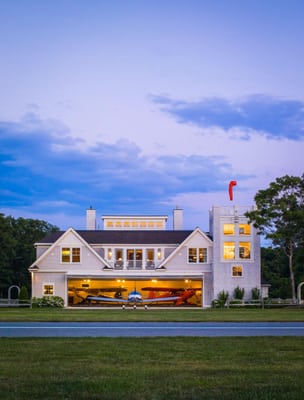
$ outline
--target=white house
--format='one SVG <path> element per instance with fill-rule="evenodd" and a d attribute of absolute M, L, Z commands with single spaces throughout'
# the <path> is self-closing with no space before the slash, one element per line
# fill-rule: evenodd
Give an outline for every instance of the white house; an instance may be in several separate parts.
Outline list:
<path fill-rule="evenodd" d="M 37 259 L 29 268 L 32 278 L 32 297 L 39 297 L 53 295 L 63 297 L 65 306 L 106 306 L 106 302 L 86 302 L 88 296 L 100 296 L 112 298 L 126 298 L 128 293 L 135 288 L 145 297 L 162 296 L 167 293 L 180 293 L 189 289 L 193 290 L 193 295 L 179 303 L 173 301 L 171 305 L 191 305 L 205 308 L 210 306 L 213 299 L 217 298 L 219 291 L 226 290 L 232 297 L 235 287 L 245 288 L 245 299 L 251 298 L 251 289 L 256 288 L 261 289 L 260 240 L 256 231 L 243 214 L 251 208 L 238 206 L 222 207 L 213 206 L 210 212 L 210 221 L 209 232 L 204 232 L 198 227 L 193 230 L 183 230 L 183 210 L 176 208 L 173 212 L 173 230 L 167 230 L 167 216 L 139 215 L 111 215 L 103 216 L 103 229 L 96 230 L 96 211 L 91 208 L 87 210 L 87 230 L 69 230 L 52 233 L 36 244 Z"/>

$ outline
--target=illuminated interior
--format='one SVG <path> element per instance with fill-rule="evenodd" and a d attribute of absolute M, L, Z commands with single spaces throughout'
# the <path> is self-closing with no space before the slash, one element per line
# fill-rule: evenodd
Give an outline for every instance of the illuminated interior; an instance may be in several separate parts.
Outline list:
<path fill-rule="evenodd" d="M 223 227 L 224 233 L 224 235 L 234 235 L 234 226 L 235 228 L 234 224 L 228 223 L 226 225 L 225 223 Z"/>
<path fill-rule="evenodd" d="M 120 303 L 116 304 L 112 302 L 100 301 L 86 301 L 87 296 L 95 296 L 121 299 L 127 299 L 129 293 L 135 289 L 141 293 L 143 299 L 152 298 L 160 298 L 155 303 L 149 304 L 149 307 L 158 306 L 202 306 L 202 282 L 199 280 L 181 279 L 177 280 L 166 280 L 148 279 L 144 280 L 122 279 L 103 280 L 101 279 L 68 279 L 68 300 L 69 306 L 84 306 L 97 307 L 116 306 L 121 307 Z M 162 302 L 161 297 L 174 296 L 183 296 L 184 301 L 178 301 Z"/>

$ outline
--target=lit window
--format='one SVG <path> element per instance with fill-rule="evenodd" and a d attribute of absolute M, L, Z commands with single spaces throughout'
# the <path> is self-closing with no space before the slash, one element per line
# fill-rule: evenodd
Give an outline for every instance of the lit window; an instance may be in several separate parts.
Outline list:
<path fill-rule="evenodd" d="M 63 263 L 79 263 L 80 261 L 80 248 L 71 248 L 65 247 L 61 249 L 61 259 Z"/>
<path fill-rule="evenodd" d="M 250 225 L 248 224 L 239 224 L 239 234 L 242 235 L 250 235 Z"/>
<path fill-rule="evenodd" d="M 224 235 L 234 235 L 234 224 L 224 224 L 223 228 L 224 232 Z"/>
<path fill-rule="evenodd" d="M 44 284 L 43 287 L 43 295 L 46 296 L 50 296 L 54 295 L 54 284 L 47 283 L 49 284 Z"/>
<path fill-rule="evenodd" d="M 199 253 L 199 262 L 202 263 L 206 263 L 207 261 L 207 248 L 200 248 L 198 249 Z"/>
<path fill-rule="evenodd" d="M 241 277 L 243 274 L 243 267 L 241 266 L 233 266 L 232 269 L 232 276 L 235 277 Z"/>
<path fill-rule="evenodd" d="M 191 263 L 196 263 L 197 261 L 197 249 L 195 248 L 189 248 L 188 251 L 188 262 Z"/>
<path fill-rule="evenodd" d="M 234 259 L 235 257 L 235 242 L 224 242 L 224 259 Z"/>
<path fill-rule="evenodd" d="M 207 262 L 207 249 L 205 248 L 189 248 L 188 251 L 188 262 L 191 263 L 203 263 Z"/>
<path fill-rule="evenodd" d="M 154 249 L 147 249 L 147 260 L 150 261 L 154 261 Z"/>
<path fill-rule="evenodd" d="M 70 262 L 70 248 L 62 248 L 61 254 L 62 262 Z"/>
<path fill-rule="evenodd" d="M 250 242 L 240 242 L 239 247 L 239 257 L 242 259 L 249 259 L 250 257 Z"/>
<path fill-rule="evenodd" d="M 72 262 L 75 263 L 79 263 L 80 261 L 80 248 L 72 248 Z"/>
<path fill-rule="evenodd" d="M 128 227 L 126 228 L 130 227 L 130 222 L 128 221 L 124 221 L 124 227 Z"/>

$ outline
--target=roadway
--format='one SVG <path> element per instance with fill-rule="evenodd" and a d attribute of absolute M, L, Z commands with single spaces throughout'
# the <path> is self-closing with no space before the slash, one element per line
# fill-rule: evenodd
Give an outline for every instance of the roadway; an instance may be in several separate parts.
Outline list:
<path fill-rule="evenodd" d="M 102 322 L 98 323 L 94 322 L 0 322 L 0 337 L 146 337 L 169 336 L 217 337 L 232 336 L 237 337 L 260 336 L 304 336 L 304 322 L 284 322 L 271 323 L 263 322 L 219 323 L 208 323 L 170 322 L 166 323 L 160 322 Z"/>

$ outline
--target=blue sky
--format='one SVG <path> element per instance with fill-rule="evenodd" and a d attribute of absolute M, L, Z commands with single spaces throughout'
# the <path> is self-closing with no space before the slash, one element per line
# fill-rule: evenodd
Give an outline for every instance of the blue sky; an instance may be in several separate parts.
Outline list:
<path fill-rule="evenodd" d="M 43 219 L 64 229 L 70 226 L 79 229 L 85 228 L 85 210 L 90 206 L 96 208 L 98 217 L 104 214 L 168 214 L 170 218 L 176 205 L 184 209 L 184 227 L 208 229 L 208 211 L 212 205 L 253 205 L 255 192 L 266 187 L 276 178 L 287 174 L 298 176 L 303 174 L 304 132 L 304 2 L 300 0 L 126 0 L 52 0 L 9 0 L 0 3 L 0 180 L 0 212 L 17 217 Z M 229 180 L 237 180 L 233 203 L 228 199 Z"/>

